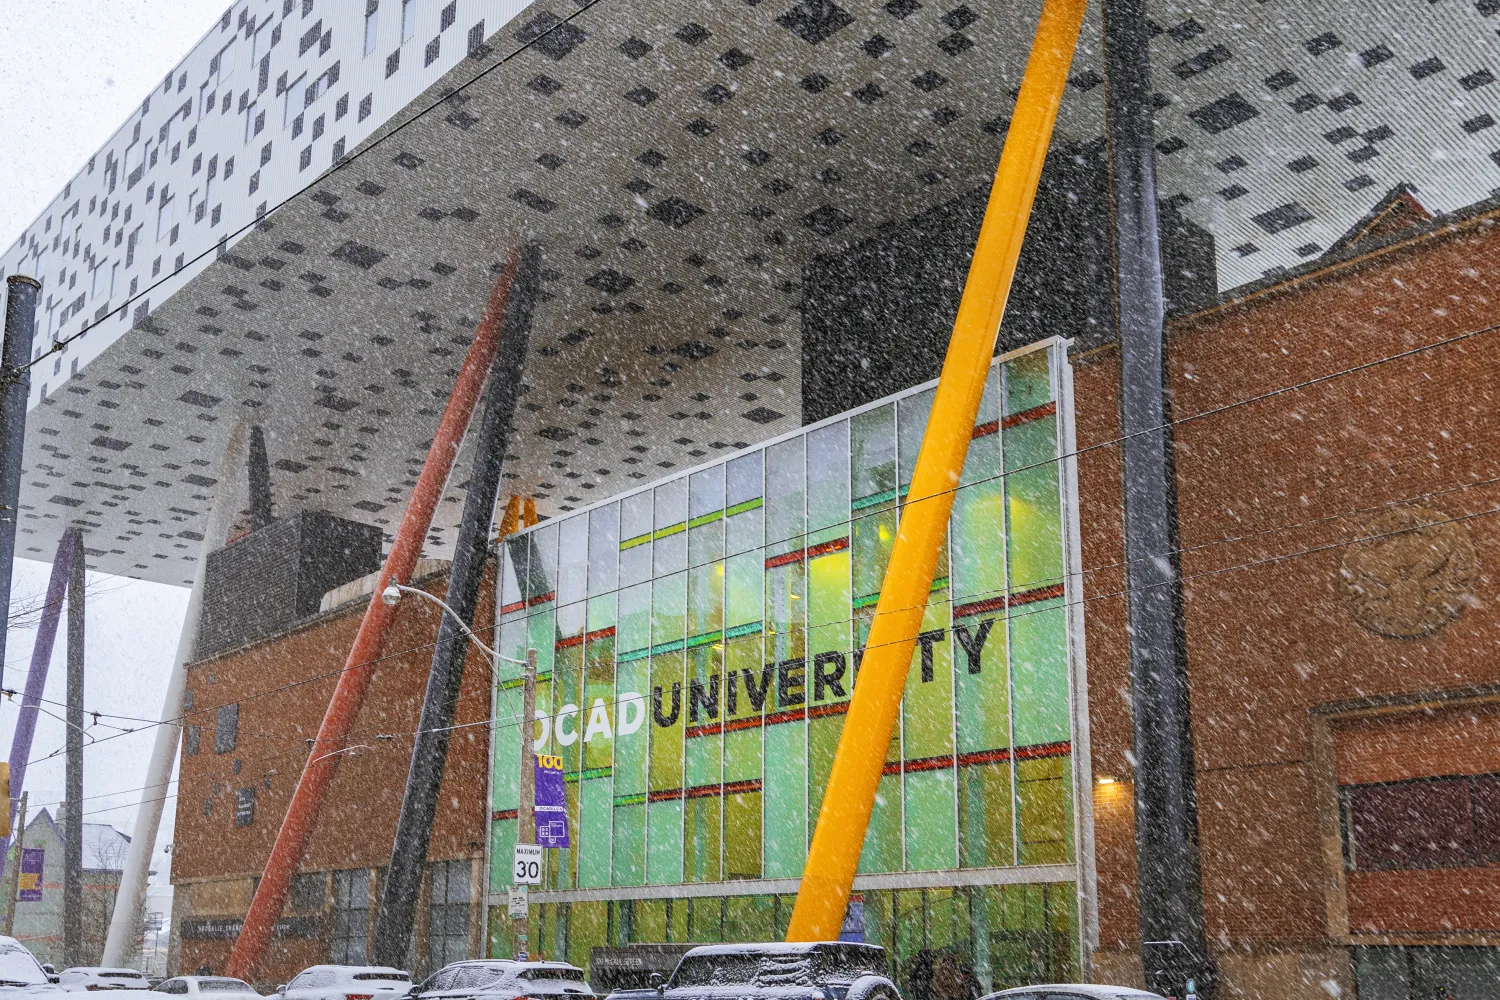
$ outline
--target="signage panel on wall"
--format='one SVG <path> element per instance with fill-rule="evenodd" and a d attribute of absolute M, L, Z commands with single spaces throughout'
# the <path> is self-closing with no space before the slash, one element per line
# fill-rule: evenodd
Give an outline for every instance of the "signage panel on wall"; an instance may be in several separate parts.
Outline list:
<path fill-rule="evenodd" d="M 564 762 L 560 756 L 548 755 L 537 755 L 535 771 L 535 823 L 536 843 L 545 848 L 565 848 L 570 847 L 564 775 Z"/>

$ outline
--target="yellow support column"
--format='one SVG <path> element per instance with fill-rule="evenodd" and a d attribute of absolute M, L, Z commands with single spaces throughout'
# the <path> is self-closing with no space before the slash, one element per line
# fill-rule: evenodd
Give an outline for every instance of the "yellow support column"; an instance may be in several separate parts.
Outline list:
<path fill-rule="evenodd" d="M 787 932 L 787 941 L 834 941 L 839 935 L 888 747 L 895 726 L 909 666 L 981 399 L 1005 306 L 1083 18 L 1087 0 L 1044 0 L 1042 12 L 984 217 L 893 550 Z"/>

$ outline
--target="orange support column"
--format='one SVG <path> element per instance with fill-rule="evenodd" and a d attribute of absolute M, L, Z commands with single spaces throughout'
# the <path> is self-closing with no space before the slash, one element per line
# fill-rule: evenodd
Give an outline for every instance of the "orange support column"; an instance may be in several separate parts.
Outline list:
<path fill-rule="evenodd" d="M 520 255 L 514 252 L 493 288 L 405 512 L 314 743 L 229 960 L 228 975 L 250 981 L 271 938 L 274 925 L 280 917 L 290 881 L 300 863 L 345 741 L 361 706 L 397 608 L 380 600 L 389 582 L 408 583 L 498 346 L 500 326 Z"/>
<path fill-rule="evenodd" d="M 892 732 L 897 719 L 909 666 L 967 452 L 1016 265 L 1086 7 L 1086 0 L 1045 0 L 975 250 L 864 655 L 824 797 L 787 934 L 788 941 L 825 941 L 838 939 Z"/>

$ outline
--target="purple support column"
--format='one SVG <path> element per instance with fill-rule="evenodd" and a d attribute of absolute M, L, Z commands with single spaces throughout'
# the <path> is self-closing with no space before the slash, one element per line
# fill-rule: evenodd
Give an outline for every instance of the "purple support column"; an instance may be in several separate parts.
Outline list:
<path fill-rule="evenodd" d="M 77 529 L 70 528 L 64 532 L 55 555 L 44 607 L 35 642 L 21 708 L 10 753 L 11 789 L 13 796 L 7 804 L 14 825 L 19 794 L 23 787 L 28 760 L 31 751 L 39 705 L 43 694 L 73 560 L 75 547 L 72 538 Z M 0 879 L 4 878 L 4 865 L 10 846 L 10 838 L 0 838 Z"/>

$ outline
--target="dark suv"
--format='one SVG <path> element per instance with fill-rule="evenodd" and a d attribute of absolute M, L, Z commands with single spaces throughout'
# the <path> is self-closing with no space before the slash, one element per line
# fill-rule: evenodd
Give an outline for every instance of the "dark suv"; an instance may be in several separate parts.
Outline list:
<path fill-rule="evenodd" d="M 690 950 L 681 958 L 671 978 L 656 989 L 665 1000 L 754 1000 L 758 998 L 781 1000 L 901 1000 L 899 992 L 888 976 L 884 949 L 877 946 L 849 942 L 801 943 L 777 943 L 703 946 Z"/>

